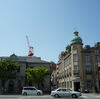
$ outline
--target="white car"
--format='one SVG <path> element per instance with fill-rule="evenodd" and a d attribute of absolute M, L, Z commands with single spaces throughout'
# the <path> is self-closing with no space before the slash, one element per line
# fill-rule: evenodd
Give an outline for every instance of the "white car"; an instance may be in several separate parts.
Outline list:
<path fill-rule="evenodd" d="M 23 87 L 22 94 L 23 95 L 43 95 L 43 94 L 42 90 L 39 90 L 34 87 Z"/>
<path fill-rule="evenodd" d="M 59 88 L 54 91 L 51 91 L 51 96 L 53 96 L 57 98 L 60 97 L 70 97 L 71 95 L 72 98 L 76 98 L 82 95 L 81 94 L 81 93 L 76 91 L 72 91 L 69 89 L 63 88 Z"/>

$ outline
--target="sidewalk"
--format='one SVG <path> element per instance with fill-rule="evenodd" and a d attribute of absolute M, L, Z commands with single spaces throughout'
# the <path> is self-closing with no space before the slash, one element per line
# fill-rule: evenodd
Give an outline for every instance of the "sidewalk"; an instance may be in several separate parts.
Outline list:
<path fill-rule="evenodd" d="M 81 93 L 84 95 L 100 95 L 100 93 Z"/>

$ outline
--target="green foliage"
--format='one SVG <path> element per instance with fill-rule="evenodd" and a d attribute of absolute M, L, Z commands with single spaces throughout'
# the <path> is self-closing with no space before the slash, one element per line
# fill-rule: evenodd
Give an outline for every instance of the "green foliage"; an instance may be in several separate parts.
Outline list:
<path fill-rule="evenodd" d="M 90 49 L 90 45 L 86 45 L 85 47 L 88 51 Z"/>
<path fill-rule="evenodd" d="M 66 46 L 66 51 L 70 52 L 71 50 L 71 46 L 69 45 Z"/>
<path fill-rule="evenodd" d="M 8 59 L 1 60 L 0 63 L 0 78 L 3 79 L 9 79 L 15 77 L 16 73 L 16 69 L 17 70 L 19 66 L 17 62 L 16 64 L 13 60 L 6 58 Z"/>
<path fill-rule="evenodd" d="M 61 59 L 67 55 L 71 50 L 71 46 L 69 45 L 67 45 L 66 48 L 66 50 L 61 52 L 59 56 L 59 59 Z"/>
<path fill-rule="evenodd" d="M 65 57 L 65 54 L 63 50 L 61 53 L 61 59 L 64 55 Z"/>
<path fill-rule="evenodd" d="M 48 68 L 42 67 L 37 67 L 39 68 L 36 67 L 34 68 L 30 68 L 26 69 L 26 73 L 27 81 L 30 82 L 38 83 L 38 84 L 43 82 L 45 77 L 46 76 L 50 74 L 50 70 Z"/>

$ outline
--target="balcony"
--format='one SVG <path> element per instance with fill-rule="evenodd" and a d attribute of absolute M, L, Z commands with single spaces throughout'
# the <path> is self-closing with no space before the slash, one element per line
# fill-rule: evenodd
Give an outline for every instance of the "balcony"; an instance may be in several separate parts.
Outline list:
<path fill-rule="evenodd" d="M 79 70 L 73 70 L 74 75 L 75 74 L 79 74 Z"/>

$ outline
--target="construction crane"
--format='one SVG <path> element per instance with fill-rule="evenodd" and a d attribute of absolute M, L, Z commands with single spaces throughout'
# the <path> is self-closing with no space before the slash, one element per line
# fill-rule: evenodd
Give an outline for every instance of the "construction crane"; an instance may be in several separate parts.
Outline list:
<path fill-rule="evenodd" d="M 27 34 L 26 36 L 27 42 L 29 50 L 28 56 L 33 56 L 34 55 L 33 52 L 33 48 L 34 47 L 30 46 L 29 40 Z"/>

